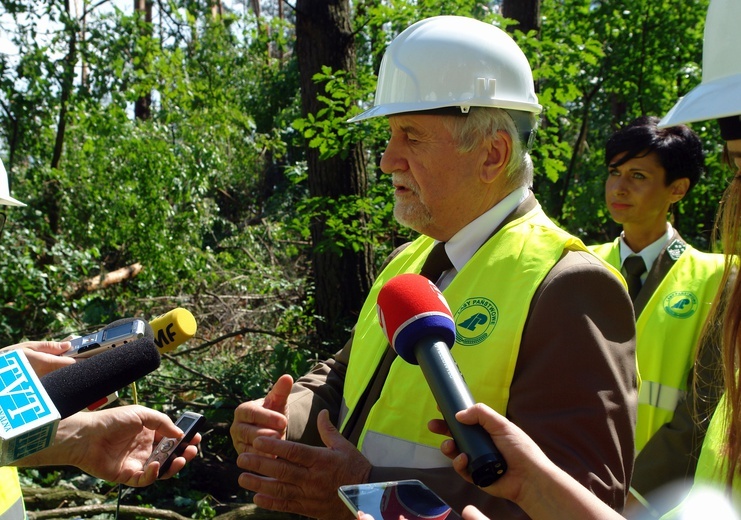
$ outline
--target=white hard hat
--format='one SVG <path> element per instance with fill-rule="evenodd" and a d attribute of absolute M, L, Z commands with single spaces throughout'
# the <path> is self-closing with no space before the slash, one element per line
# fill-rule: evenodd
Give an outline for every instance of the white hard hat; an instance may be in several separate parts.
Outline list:
<path fill-rule="evenodd" d="M 741 0 L 711 0 L 704 30 L 702 80 L 700 84 L 679 100 L 660 122 L 658 127 L 666 127 L 698 121 L 718 119 L 741 114 L 741 60 L 738 55 L 741 48 L 741 32 L 738 27 L 741 22 Z"/>
<path fill-rule="evenodd" d="M 0 163 L 0 205 L 19 206 L 25 206 L 27 205 L 17 200 L 10 196 L 9 189 L 9 185 L 7 173 L 1 160 Z"/>
<path fill-rule="evenodd" d="M 381 116 L 459 106 L 464 114 L 472 107 L 494 107 L 537 114 L 542 110 L 535 94 L 531 68 L 525 55 L 509 35 L 495 26 L 470 18 L 459 16 L 438 16 L 419 21 L 402 32 L 388 46 L 381 63 L 373 107 L 348 121 L 353 122 Z"/>

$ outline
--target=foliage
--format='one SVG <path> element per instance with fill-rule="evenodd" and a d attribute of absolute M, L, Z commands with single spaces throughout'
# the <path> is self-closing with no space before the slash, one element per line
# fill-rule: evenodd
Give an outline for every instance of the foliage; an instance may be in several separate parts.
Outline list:
<path fill-rule="evenodd" d="M 498 14 L 499 2 L 478 0 L 413 2 L 398 0 L 353 2 L 357 66 L 353 73 L 325 68 L 314 78 L 324 89 L 319 112 L 302 117 L 299 105 L 299 70 L 291 10 L 280 18 L 275 0 L 262 2 L 262 13 L 245 12 L 241 4 L 224 2 L 225 15 L 214 17 L 211 2 L 173 0 L 156 4 L 154 24 L 131 12 L 129 3 L 119 9 L 89 3 L 85 20 L 60 0 L 2 0 L 3 30 L 18 52 L 0 52 L 0 155 L 10 175 L 13 194 L 29 206 L 10 209 L 0 245 L 0 345 L 89 331 L 122 316 L 155 316 L 181 305 L 198 318 L 198 336 L 163 360 L 163 366 L 137 385 L 138 401 L 171 414 L 186 408 L 204 412 L 209 424 L 202 457 L 168 487 L 156 486 L 130 494 L 130 502 L 168 507 L 194 517 L 211 517 L 239 493 L 228 430 L 236 404 L 262 395 L 280 373 L 303 374 L 323 352 L 315 336 L 314 291 L 310 276 L 311 222 L 320 219 L 326 231 L 318 251 L 359 251 L 369 243 L 379 264 L 393 248 L 411 236 L 392 219 L 392 195 L 387 177 L 377 172 L 388 131 L 383 117 L 349 125 L 346 120 L 371 105 L 377 72 L 385 46 L 408 25 L 423 17 L 445 14 L 469 15 L 505 28 L 511 24 Z M 642 114 L 660 115 L 700 80 L 702 27 L 708 0 L 541 0 L 541 34 L 514 32 L 513 36 L 531 61 L 543 114 L 532 155 L 536 166 L 534 189 L 547 212 L 589 243 L 611 239 L 618 231 L 604 208 L 604 141 L 615 129 Z M 675 226 L 699 248 L 709 248 L 709 231 L 729 173 L 720 165 L 717 127 L 713 124 L 694 125 L 708 152 L 706 177 L 676 209 Z M 363 142 L 371 175 L 363 195 L 330 198 L 309 196 L 305 144 L 319 150 L 322 159 L 343 155 L 357 141 Z M 144 266 L 140 275 L 92 293 L 80 289 L 82 283 L 138 262 Z M 28 478 L 38 486 L 71 480 L 74 470 L 28 471 Z M 133 106 L 150 96 L 151 118 L 135 118 Z M 65 71 L 78 74 L 67 98 L 63 98 Z M 64 144 L 58 165 L 52 161 L 59 142 Z M 130 403 L 136 396 L 127 389 L 121 399 Z M 208 482 L 201 473 L 224 475 Z"/>

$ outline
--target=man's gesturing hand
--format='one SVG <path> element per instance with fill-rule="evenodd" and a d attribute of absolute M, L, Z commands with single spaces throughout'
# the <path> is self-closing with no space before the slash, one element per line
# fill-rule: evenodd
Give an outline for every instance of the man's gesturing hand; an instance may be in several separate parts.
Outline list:
<path fill-rule="evenodd" d="M 353 517 L 336 492 L 340 485 L 363 483 L 367 481 L 371 470 L 371 464 L 352 444 L 343 437 L 332 424 L 327 410 L 322 410 L 317 417 L 318 430 L 326 447 L 315 447 L 269 437 L 259 437 L 253 440 L 254 451 L 242 453 L 236 461 L 239 467 L 252 473 L 242 473 L 239 478 L 240 486 L 256 493 L 253 499 L 257 506 L 267 509 L 301 514 L 320 519 L 335 520 Z"/>
<path fill-rule="evenodd" d="M 273 437 L 279 439 L 285 439 L 288 420 L 287 400 L 294 382 L 290 375 L 283 374 L 275 383 L 264 399 L 260 399 L 240 404 L 235 410 L 234 419 L 230 432 L 233 444 L 238 454 L 247 453 L 259 453 L 253 446 L 254 440 L 258 437 Z"/>

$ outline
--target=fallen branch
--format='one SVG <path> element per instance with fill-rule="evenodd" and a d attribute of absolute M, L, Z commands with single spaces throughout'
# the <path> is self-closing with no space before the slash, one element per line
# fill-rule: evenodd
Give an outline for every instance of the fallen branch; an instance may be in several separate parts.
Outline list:
<path fill-rule="evenodd" d="M 69 291 L 65 293 L 65 297 L 72 298 L 80 296 L 84 293 L 91 292 L 119 283 L 136 276 L 140 273 L 143 268 L 141 264 L 137 262 L 128 266 L 103 274 L 85 280 L 77 284 Z"/>
<path fill-rule="evenodd" d="M 91 517 L 102 514 L 115 514 L 117 508 L 116 504 L 98 504 L 82 506 L 66 507 L 43 511 L 27 511 L 27 518 L 30 520 L 37 520 L 59 518 L 80 518 Z M 119 507 L 117 517 L 120 519 L 143 517 L 151 519 L 172 520 L 191 520 L 190 518 L 168 510 L 154 509 L 136 506 L 122 505 Z"/>

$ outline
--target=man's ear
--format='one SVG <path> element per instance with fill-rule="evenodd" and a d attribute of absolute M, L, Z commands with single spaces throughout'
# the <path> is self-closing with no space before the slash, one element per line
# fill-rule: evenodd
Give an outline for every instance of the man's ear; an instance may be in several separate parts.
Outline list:
<path fill-rule="evenodd" d="M 689 190 L 690 186 L 690 182 L 689 178 L 684 177 L 684 178 L 677 179 L 671 183 L 670 188 L 671 202 L 675 203 L 683 199 Z"/>
<path fill-rule="evenodd" d="M 506 168 L 509 163 L 511 157 L 513 145 L 512 144 L 512 137 L 506 132 L 499 130 L 495 136 L 489 137 L 486 141 L 486 155 L 481 173 L 482 182 L 489 183 L 495 180 Z"/>

